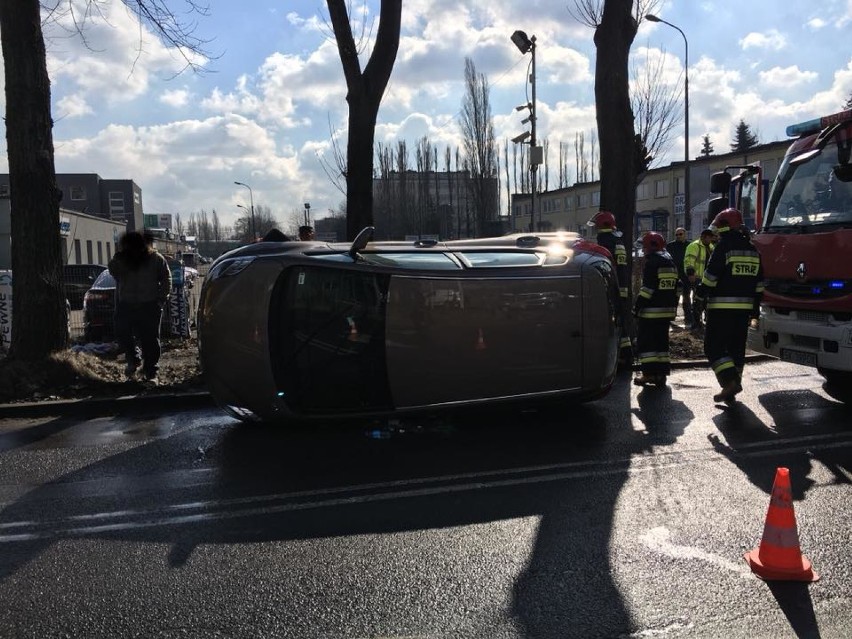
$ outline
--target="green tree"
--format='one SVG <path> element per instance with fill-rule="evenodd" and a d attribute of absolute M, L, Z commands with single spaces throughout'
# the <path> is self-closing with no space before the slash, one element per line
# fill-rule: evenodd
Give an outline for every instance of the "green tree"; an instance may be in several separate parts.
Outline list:
<path fill-rule="evenodd" d="M 702 148 L 700 153 L 703 157 L 707 157 L 714 154 L 714 148 L 709 136 L 709 134 L 705 134 L 702 138 Z"/>
<path fill-rule="evenodd" d="M 741 119 L 735 129 L 734 139 L 730 145 L 731 151 L 738 152 L 742 152 L 760 144 L 757 135 L 753 133 L 749 125 Z"/>
<path fill-rule="evenodd" d="M 358 48 L 354 40 L 346 0 L 327 0 L 327 5 L 347 86 L 347 100 L 349 111 L 347 152 L 346 157 L 347 239 L 353 239 L 361 229 L 373 224 L 373 151 L 377 113 L 394 65 L 399 45 L 402 0 L 381 0 L 378 29 L 373 50 L 362 73 Z"/>

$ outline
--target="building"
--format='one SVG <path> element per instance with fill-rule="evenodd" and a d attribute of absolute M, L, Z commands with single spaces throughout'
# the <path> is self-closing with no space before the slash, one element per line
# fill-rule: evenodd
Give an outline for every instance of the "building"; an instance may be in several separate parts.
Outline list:
<path fill-rule="evenodd" d="M 61 192 L 60 208 L 125 224 L 128 230 L 143 230 L 143 210 L 141 188 L 129 179 L 104 179 L 96 174 L 58 174 L 56 176 L 57 186 Z M 9 196 L 9 174 L 0 174 L 0 197 Z"/>
<path fill-rule="evenodd" d="M 60 209 L 59 236 L 63 263 L 72 264 L 107 264 L 114 253 L 119 239 L 125 228 L 122 222 L 108 220 L 90 215 L 64 209 Z M 11 269 L 11 214 L 10 199 L 0 197 L 0 270 Z"/>
<path fill-rule="evenodd" d="M 661 233 L 668 239 L 672 239 L 674 229 L 684 225 L 684 161 L 649 170 L 637 186 L 634 235 L 653 230 Z M 697 237 L 701 229 L 707 226 L 707 205 L 713 194 L 709 192 L 710 176 L 728 166 L 759 164 L 763 170 L 763 178 L 771 182 L 775 177 L 791 141 L 787 140 L 755 146 L 747 151 L 711 155 L 690 160 L 690 200 L 691 222 L 690 237 Z M 589 229 L 585 223 L 600 209 L 600 182 L 596 181 L 536 194 L 536 228 L 543 230 L 566 230 L 588 235 Z M 525 230 L 529 228 L 531 199 L 530 194 L 512 194 L 510 228 Z"/>
<path fill-rule="evenodd" d="M 475 196 L 476 180 L 466 171 L 428 171 L 422 172 L 411 170 L 402 172 L 393 171 L 386 176 L 373 179 L 374 213 L 377 239 L 400 239 L 409 235 L 436 235 L 443 239 L 454 239 L 490 235 L 494 234 L 494 228 L 500 224 L 499 207 L 499 180 L 496 176 L 483 179 L 484 201 L 492 202 L 482 219 L 477 220 Z"/>

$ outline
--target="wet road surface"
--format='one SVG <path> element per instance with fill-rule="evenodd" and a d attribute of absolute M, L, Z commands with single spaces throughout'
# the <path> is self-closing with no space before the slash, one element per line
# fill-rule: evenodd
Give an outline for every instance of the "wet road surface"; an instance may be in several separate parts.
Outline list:
<path fill-rule="evenodd" d="M 716 384 L 707 369 L 677 371 L 667 390 L 639 390 L 624 377 L 605 401 L 533 411 L 492 410 L 378 423 L 321 424 L 291 428 L 240 424 L 216 410 L 80 419 L 44 418 L 0 421 L 0 637 L 150 637 L 623 637 L 846 637 L 852 627 L 852 563 L 849 558 L 852 493 L 852 411 L 825 392 L 820 378 L 808 369 L 780 363 L 749 365 L 743 401 L 729 408 L 711 403 Z M 759 544 L 776 466 L 790 467 L 801 546 L 823 579 L 814 584 L 768 584 L 753 577 L 741 556 Z"/>

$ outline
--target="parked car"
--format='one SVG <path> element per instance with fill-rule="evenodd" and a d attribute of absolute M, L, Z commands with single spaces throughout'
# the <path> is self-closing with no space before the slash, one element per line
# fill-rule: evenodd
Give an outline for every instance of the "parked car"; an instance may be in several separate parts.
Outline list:
<path fill-rule="evenodd" d="M 65 264 L 63 267 L 63 282 L 66 298 L 70 305 L 70 310 L 79 310 L 83 308 L 83 301 L 85 293 L 90 289 L 96 279 L 107 267 L 103 265 L 95 264 Z"/>
<path fill-rule="evenodd" d="M 374 415 L 502 402 L 540 403 L 556 399 L 586 401 L 605 395 L 614 379 L 619 331 L 617 308 L 618 292 L 611 263 L 600 247 L 568 232 L 442 242 L 429 241 L 368 243 L 362 238 L 351 245 L 316 242 L 259 243 L 242 247 L 217 259 L 204 281 L 198 315 L 200 361 L 211 394 L 226 411 L 243 420 L 284 420 Z"/>
<path fill-rule="evenodd" d="M 114 323 L 116 283 L 114 277 L 105 269 L 96 279 L 84 296 L 83 302 L 84 320 L 84 340 L 88 342 L 110 341 L 114 335 Z"/>

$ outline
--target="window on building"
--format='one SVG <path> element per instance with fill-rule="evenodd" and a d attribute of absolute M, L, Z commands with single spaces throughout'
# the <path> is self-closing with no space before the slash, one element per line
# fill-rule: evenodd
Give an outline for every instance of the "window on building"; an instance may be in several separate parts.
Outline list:
<path fill-rule="evenodd" d="M 637 200 L 642 200 L 650 198 L 650 184 L 643 182 L 637 188 L 636 194 Z"/>
<path fill-rule="evenodd" d="M 74 240 L 75 264 L 83 264 L 82 260 L 81 241 L 79 238 Z"/>
<path fill-rule="evenodd" d="M 125 211 L 124 193 L 120 191 L 110 191 L 108 194 L 110 216 L 112 219 L 119 218 L 123 218 Z"/>
<path fill-rule="evenodd" d="M 80 186 L 70 186 L 70 199 L 73 201 L 81 201 L 86 200 L 86 191 L 84 187 Z"/>
<path fill-rule="evenodd" d="M 102 243 L 101 241 L 97 241 L 97 248 L 98 264 L 103 264 L 103 248 Z"/>
<path fill-rule="evenodd" d="M 94 256 L 93 253 L 93 244 L 92 240 L 86 240 L 87 263 L 92 265 Z"/>
<path fill-rule="evenodd" d="M 683 177 L 682 176 L 676 178 L 676 193 L 685 193 L 685 181 Z"/>
<path fill-rule="evenodd" d="M 8 198 L 10 194 L 9 188 L 9 184 L 0 184 L 0 198 Z"/>
<path fill-rule="evenodd" d="M 107 261 L 111 260 L 112 257 L 111 252 L 111 244 L 110 242 L 106 242 L 106 247 Z"/>
<path fill-rule="evenodd" d="M 571 199 L 569 196 L 565 196 L 564 199 L 564 207 L 566 211 L 570 211 L 571 209 Z"/>
<path fill-rule="evenodd" d="M 656 180 L 655 183 L 655 197 L 665 197 L 669 195 L 669 180 Z"/>
<path fill-rule="evenodd" d="M 600 203 L 600 191 L 596 191 L 591 194 L 591 198 L 592 206 L 598 206 Z"/>

